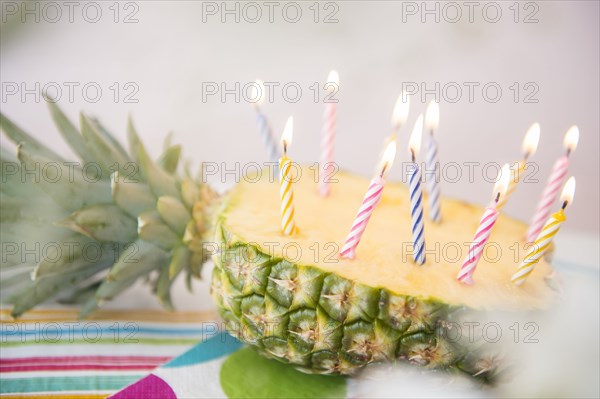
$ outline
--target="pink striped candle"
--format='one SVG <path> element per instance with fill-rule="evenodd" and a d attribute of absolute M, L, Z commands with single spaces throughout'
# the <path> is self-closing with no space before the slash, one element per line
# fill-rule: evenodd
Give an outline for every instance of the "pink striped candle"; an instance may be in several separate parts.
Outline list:
<path fill-rule="evenodd" d="M 557 198 L 567 174 L 569 165 L 569 156 L 577 147 L 579 136 L 579 131 L 577 126 L 572 126 L 565 135 L 564 142 L 564 146 L 566 149 L 566 154 L 559 158 L 554 165 L 547 183 L 526 234 L 526 242 L 534 242 L 543 228 L 545 223 L 552 211 L 552 207 Z"/>
<path fill-rule="evenodd" d="M 388 144 L 382 158 L 380 165 L 381 173 L 371 180 L 369 187 L 350 230 L 342 249 L 340 252 L 340 258 L 355 259 L 355 252 L 372 214 L 375 208 L 381 199 L 385 183 L 384 178 L 386 171 L 390 169 L 394 159 L 396 150 L 396 141 L 392 140 Z"/>
<path fill-rule="evenodd" d="M 323 117 L 323 122 L 321 146 L 321 155 L 320 160 L 321 172 L 319 190 L 320 194 L 325 197 L 329 195 L 331 190 L 330 182 L 331 174 L 329 170 L 333 167 L 336 129 L 337 99 L 336 102 L 329 102 L 325 103 L 325 109 Z M 331 92 L 337 89 L 339 85 L 339 77 L 337 71 L 333 70 L 329 73 L 327 80 L 326 89 Z"/>
<path fill-rule="evenodd" d="M 500 198 L 505 194 L 511 174 L 509 165 L 505 164 L 502 169 L 493 191 L 495 200 L 493 205 L 486 209 L 479 223 L 479 225 L 469 249 L 468 253 L 458 274 L 457 280 L 462 283 L 472 285 L 474 282 L 472 277 L 483 252 L 484 247 L 488 240 L 499 215 L 499 211 L 496 206 Z"/>

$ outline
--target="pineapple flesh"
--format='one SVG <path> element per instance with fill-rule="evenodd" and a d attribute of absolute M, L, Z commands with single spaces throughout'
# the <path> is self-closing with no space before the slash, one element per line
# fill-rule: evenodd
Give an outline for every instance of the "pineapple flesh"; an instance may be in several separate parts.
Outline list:
<path fill-rule="evenodd" d="M 63 169 L 60 180 L 34 179 L 25 172 L 66 163 L 65 159 L 23 131 L 4 115 L 0 115 L 0 128 L 17 147 L 16 158 L 3 147 L 0 215 L 2 238 L 1 285 L 16 294 L 2 300 L 13 304 L 12 314 L 16 317 L 50 298 L 80 305 L 83 318 L 142 278 L 148 280 L 162 305 L 171 309 L 170 288 L 176 276 L 200 277 L 202 265 L 211 254 L 214 262 L 210 291 L 228 330 L 269 357 L 293 364 L 303 371 L 327 374 L 351 374 L 368 364 L 401 359 L 436 370 L 462 372 L 488 383 L 500 373 L 495 361 L 478 348 L 448 340 L 443 328 L 465 311 L 516 311 L 544 309 L 552 300 L 555 293 L 545 284 L 552 267 L 543 259 L 523 287 L 514 287 L 509 280 L 520 258 L 512 249 L 524 234 L 525 225 L 502 215 L 489 241 L 497 250 L 479 262 L 473 287 L 457 283 L 456 277 L 483 208 L 450 199 L 443 200 L 444 223 L 437 225 L 426 221 L 427 263 L 422 266 L 412 264 L 408 193 L 402 184 L 388 184 L 357 250 L 356 260 L 341 259 L 337 256 L 368 183 L 365 179 L 341 172 L 329 198 L 320 197 L 310 169 L 304 169 L 294 187 L 298 233 L 285 238 L 279 231 L 279 185 L 266 170 L 259 176 L 247 176 L 223 198 L 185 168 L 178 168 L 181 148 L 167 141 L 162 156 L 156 161 L 150 158 L 130 121 L 128 128 L 128 151 L 96 120 L 81 114 L 79 130 L 52 101 L 48 104 L 59 131 L 81 161 L 73 170 Z M 42 259 L 31 259 L 23 250 L 51 244 Z M 92 259 L 81 250 L 93 244 L 102 249 L 102 256 Z"/>

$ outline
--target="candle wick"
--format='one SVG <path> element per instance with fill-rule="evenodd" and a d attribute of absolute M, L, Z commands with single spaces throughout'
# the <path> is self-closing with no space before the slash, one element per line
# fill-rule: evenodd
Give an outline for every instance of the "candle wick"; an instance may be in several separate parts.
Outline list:
<path fill-rule="evenodd" d="M 285 140 L 283 142 L 284 155 L 287 155 L 287 144 Z"/>
<path fill-rule="evenodd" d="M 500 193 L 499 191 L 496 195 L 495 199 L 495 203 L 498 203 L 500 198 Z"/>
<path fill-rule="evenodd" d="M 384 175 L 388 165 L 387 162 L 383 165 L 382 170 L 380 176 L 382 179 Z"/>
<path fill-rule="evenodd" d="M 529 152 L 525 152 L 523 160 L 523 163 L 527 162 L 527 161 L 530 156 L 530 152 L 528 151 Z"/>
<path fill-rule="evenodd" d="M 416 162 L 416 158 L 414 149 L 411 148 L 411 154 L 412 162 L 414 163 Z"/>
<path fill-rule="evenodd" d="M 571 152 L 571 148 L 567 148 L 566 155 L 568 157 L 569 157 Z"/>
<path fill-rule="evenodd" d="M 568 205 L 568 201 L 565 200 L 562 205 L 562 209 L 564 210 L 567 206 Z"/>

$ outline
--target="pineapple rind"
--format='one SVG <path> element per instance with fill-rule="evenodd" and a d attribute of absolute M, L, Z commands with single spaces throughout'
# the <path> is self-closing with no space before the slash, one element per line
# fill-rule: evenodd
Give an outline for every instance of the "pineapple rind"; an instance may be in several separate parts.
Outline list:
<path fill-rule="evenodd" d="M 446 340 L 438 326 L 453 312 L 459 311 L 460 307 L 450 306 L 433 299 L 426 299 L 396 294 L 384 288 L 370 287 L 309 265 L 294 264 L 282 259 L 271 258 L 252 244 L 244 244 L 228 230 L 220 219 L 215 230 L 215 240 L 224 250 L 213 255 L 214 267 L 211 280 L 211 293 L 227 330 L 242 341 L 255 346 L 266 357 L 293 364 L 304 372 L 327 374 L 354 374 L 368 364 L 403 360 L 433 369 L 462 371 L 482 381 L 489 381 L 497 371 L 494 367 L 482 372 L 478 356 Z"/>

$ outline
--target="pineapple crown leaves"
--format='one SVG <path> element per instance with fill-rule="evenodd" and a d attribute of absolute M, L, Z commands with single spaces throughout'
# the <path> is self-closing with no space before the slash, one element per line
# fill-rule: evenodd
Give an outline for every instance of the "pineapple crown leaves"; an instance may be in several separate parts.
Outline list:
<path fill-rule="evenodd" d="M 0 299 L 13 304 L 12 314 L 15 318 L 51 297 L 63 302 L 82 304 L 80 316 L 85 317 L 107 301 L 121 293 L 141 277 L 147 277 L 162 305 L 171 310 L 170 290 L 173 280 L 185 271 L 189 289 L 192 276 L 198 277 L 206 256 L 201 250 L 204 237 L 210 231 L 209 214 L 218 197 L 211 188 L 192 178 L 187 167 L 183 176 L 176 175 L 181 156 L 181 145 L 171 145 L 170 135 L 166 138 L 163 154 L 155 162 L 148 154 L 130 118 L 127 125 L 128 152 L 99 121 L 81 113 L 79 130 L 53 101 L 48 101 L 51 115 L 61 135 L 82 163 L 70 162 L 25 132 L 4 115 L 0 113 L 0 128 L 17 149 L 16 157 L 2 147 L 0 154 L 2 175 L 0 216 L 3 254 L 0 270 L 3 292 L 6 287 L 13 296 Z M 36 248 L 36 256 L 27 256 L 31 248 Z"/>

